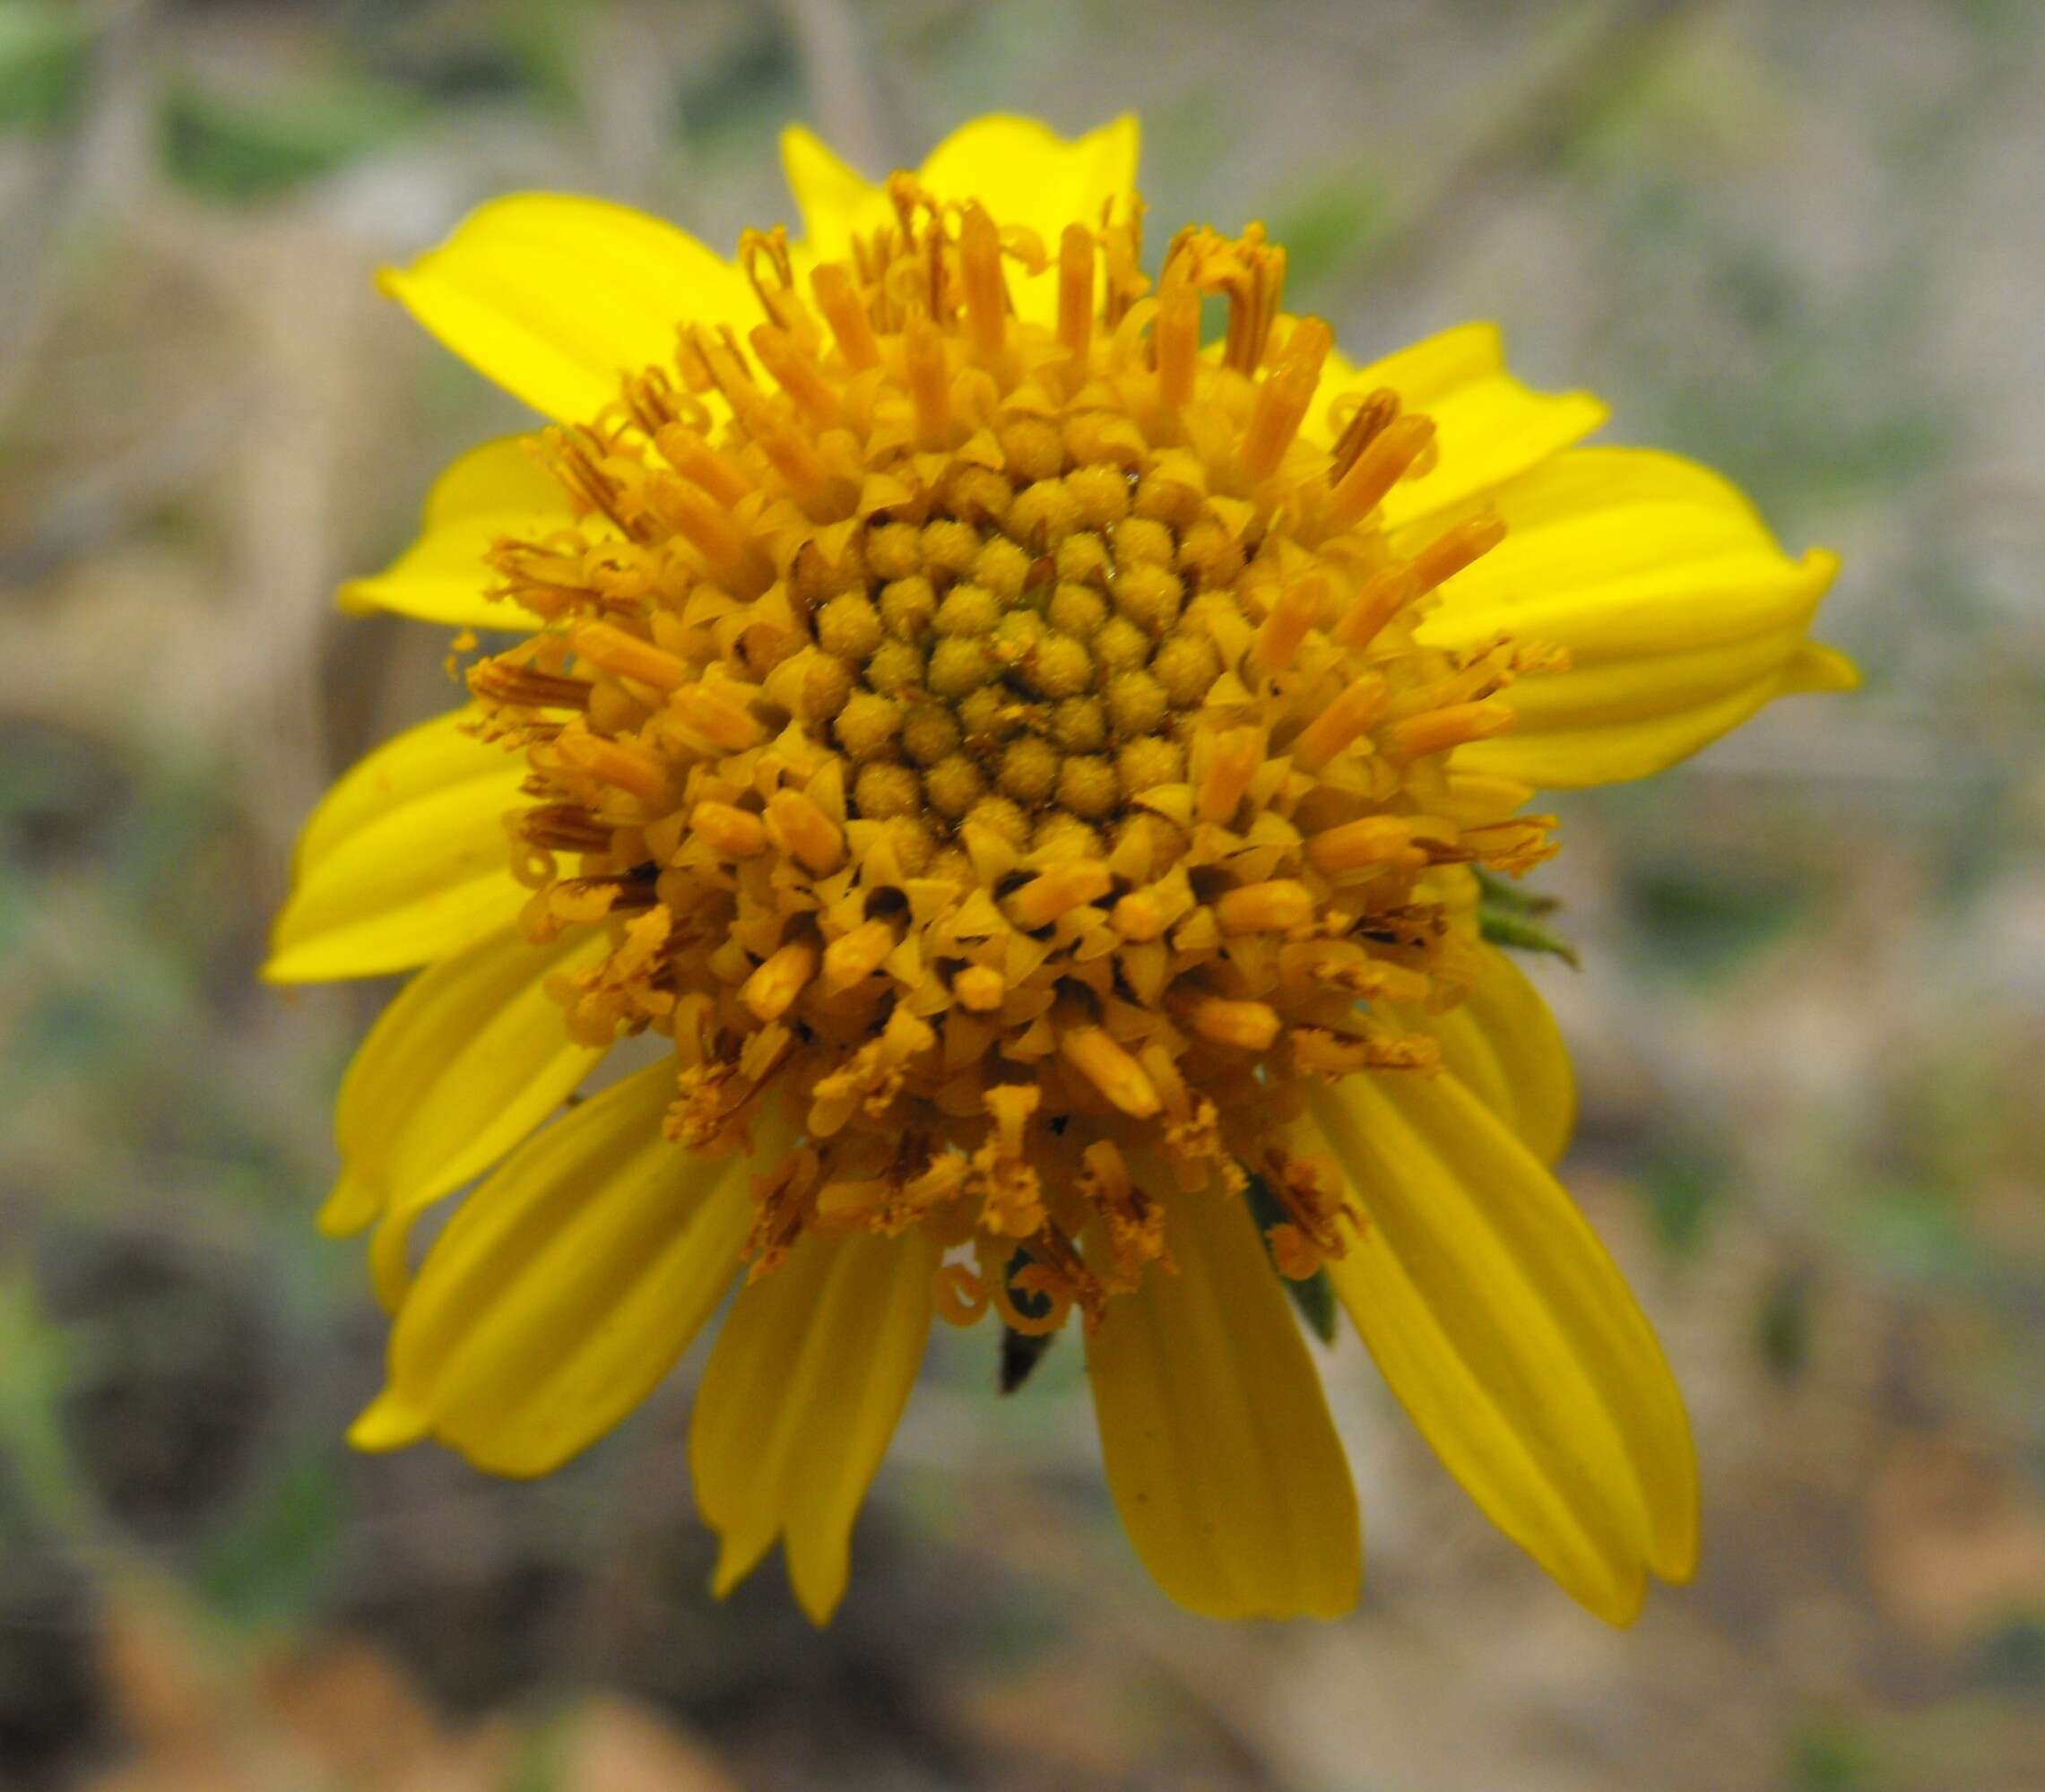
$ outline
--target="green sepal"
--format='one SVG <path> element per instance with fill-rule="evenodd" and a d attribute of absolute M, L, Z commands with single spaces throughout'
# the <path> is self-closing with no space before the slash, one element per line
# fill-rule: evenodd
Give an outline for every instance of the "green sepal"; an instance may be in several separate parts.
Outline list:
<path fill-rule="evenodd" d="M 1481 935 L 1486 941 L 1508 949 L 1540 953 L 1558 957 L 1573 968 L 1581 968 L 1575 946 L 1541 923 L 1541 919 L 1559 906 L 1555 898 L 1530 891 L 1508 879 L 1479 869 L 1475 872 L 1481 890 L 1478 916 Z"/>
<path fill-rule="evenodd" d="M 1057 1332 L 1026 1333 L 1004 1323 L 1001 1332 L 998 1373 L 998 1389 L 1003 1395 L 1014 1393 L 1026 1383 L 1049 1348 Z M 1046 1296 L 1018 1292 L 1013 1287 L 1014 1277 L 1035 1260 L 1027 1249 L 1018 1248 L 1011 1256 L 1003 1272 L 1009 1285 L 1009 1294 L 1018 1312 L 1033 1320 L 1044 1317 L 1051 1308 Z"/>
<path fill-rule="evenodd" d="M 1324 1268 L 1302 1281 L 1285 1277 L 1272 1258 L 1272 1268 L 1309 1328 L 1324 1345 L 1333 1345 L 1338 1332 L 1338 1303 Z M 1290 1221 L 1290 1216 L 1262 1178 L 1248 1173 L 1247 1197 L 1252 1216 L 1269 1257 L 1269 1229 Z"/>

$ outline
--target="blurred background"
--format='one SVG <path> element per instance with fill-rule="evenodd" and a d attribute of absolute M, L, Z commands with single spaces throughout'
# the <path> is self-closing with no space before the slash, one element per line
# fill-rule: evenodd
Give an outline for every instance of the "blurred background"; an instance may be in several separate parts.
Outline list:
<path fill-rule="evenodd" d="M 2023 0 L 1588 4 L 1479 0 L 788 0 L 0 4 L 0 1787 L 601 1792 L 730 1787 L 1330 1788 L 1330 1792 L 2015 1792 L 2045 1784 L 2045 11 Z M 991 1334 L 944 1337 L 860 1528 L 853 1592 L 830 1632 L 810 1630 L 772 1564 L 720 1608 L 688 1489 L 681 1427 L 698 1357 L 624 1431 L 549 1482 L 494 1485 L 440 1453 L 355 1459 L 340 1433 L 378 1382 L 382 1329 L 354 1246 L 317 1236 L 335 1080 L 385 989 L 274 992 L 254 981 L 297 822 L 339 766 L 450 699 L 433 630 L 334 614 L 333 585 L 397 550 L 441 462 L 523 418 L 373 293 L 371 270 L 428 245 L 485 195 L 539 185 L 638 202 L 729 247 L 741 225 L 789 219 L 776 134 L 804 118 L 876 174 L 997 107 L 1075 131 L 1137 108 L 1154 218 L 1266 222 L 1292 250 L 1292 301 L 1328 316 L 1359 359 L 1470 316 L 1500 318 L 1529 377 L 1615 400 L 1614 439 L 1659 442 L 1720 465 L 1753 491 L 1786 542 L 1846 556 L 1823 630 L 1867 669 L 1862 696 L 1785 704 L 1669 777 L 1568 802 L 1564 859 L 1543 874 L 1585 967 L 1536 966 L 1581 1057 L 1585 1114 L 1567 1175 L 1661 1327 L 1694 1407 L 1707 1483 L 1704 1571 L 1619 1636 L 1581 1614 L 1479 1522 L 1345 1342 L 1327 1367 L 1365 1497 L 1370 1566 L 1364 1608 L 1333 1626 L 1224 1628 L 1179 1615 L 1148 1587 L 1107 1505 L 1076 1350 L 998 1401 Z"/>

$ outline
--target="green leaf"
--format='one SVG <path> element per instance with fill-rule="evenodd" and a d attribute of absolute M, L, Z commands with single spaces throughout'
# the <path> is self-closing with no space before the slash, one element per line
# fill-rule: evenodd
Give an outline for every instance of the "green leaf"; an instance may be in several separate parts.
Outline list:
<path fill-rule="evenodd" d="M 71 113 L 83 87 L 90 33 L 85 10 L 29 0 L 0 0 L 0 130 L 42 131 L 62 123 Z"/>
<path fill-rule="evenodd" d="M 348 1519 L 347 1503 L 325 1443 L 302 1449 L 272 1473 L 203 1553 L 198 1577 L 210 1606 L 245 1628 L 290 1623 L 301 1619 L 315 1606 L 341 1552 Z"/>
<path fill-rule="evenodd" d="M 1365 177 L 1343 174 L 1313 188 L 1271 217 L 1271 238 L 1287 249 L 1287 284 L 1292 297 L 1312 296 L 1317 287 L 1335 278 L 1356 257 L 1382 227 L 1390 211 L 1385 186 Z"/>
<path fill-rule="evenodd" d="M 175 179 L 214 197 L 242 202 L 269 198 L 341 167 L 409 130 L 421 114 L 416 102 L 386 88 L 361 82 L 341 82 L 282 96 L 256 98 L 190 88 L 175 91 L 166 100 L 161 123 L 166 163 Z"/>

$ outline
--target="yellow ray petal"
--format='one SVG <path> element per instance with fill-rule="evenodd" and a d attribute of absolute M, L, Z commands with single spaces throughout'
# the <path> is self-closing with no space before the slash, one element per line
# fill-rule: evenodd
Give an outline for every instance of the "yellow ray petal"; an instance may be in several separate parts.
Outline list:
<path fill-rule="evenodd" d="M 895 221 L 883 188 L 848 165 L 814 133 L 802 125 L 790 125 L 782 131 L 780 143 L 784 175 L 800 212 L 805 249 L 818 260 L 843 257 L 850 253 L 854 240 Z"/>
<path fill-rule="evenodd" d="M 1575 1124 L 1576 1099 L 1573 1073 L 1566 1045 L 1541 994 L 1506 954 L 1487 946 L 1481 948 L 1480 969 L 1469 999 L 1443 1015 L 1402 1009 L 1401 1020 L 1436 1037 L 1442 1044 L 1444 1067 L 1516 1132 L 1540 1162 L 1552 1165 L 1565 1152 Z"/>
<path fill-rule="evenodd" d="M 943 139 L 923 162 L 919 178 L 940 198 L 978 197 L 999 221 L 1035 230 L 1053 255 L 1064 225 L 1075 221 L 1098 223 L 1105 204 L 1124 202 L 1135 190 L 1140 146 L 1140 131 L 1134 115 L 1125 115 L 1075 139 L 1065 139 L 1035 119 L 992 113 L 966 123 Z"/>
<path fill-rule="evenodd" d="M 532 946 L 514 929 L 506 929 L 422 972 L 386 1007 L 356 1053 L 340 1091 L 334 1128 L 342 1172 L 320 1216 L 321 1228 L 335 1234 L 357 1231 L 390 1208 L 421 1208 L 490 1167 L 567 1098 L 604 1054 L 569 1038 L 562 1007 L 545 991 L 548 980 L 601 959 L 611 940 L 601 931 L 582 931 L 544 948 Z"/>
<path fill-rule="evenodd" d="M 415 728 L 369 754 L 336 783 L 307 822 L 295 855 L 293 890 L 275 924 L 265 979 L 283 983 L 366 976 L 411 967 L 463 948 L 509 922 L 528 896 L 509 876 L 509 846 L 500 818 L 518 804 L 524 761 L 459 732 L 471 713 L 456 712 Z"/>
<path fill-rule="evenodd" d="M 689 1455 L 698 1511 L 723 1540 L 712 1589 L 722 1598 L 756 1565 L 777 1537 L 784 1537 L 789 1574 L 798 1599 L 814 1623 L 828 1623 L 845 1590 L 852 1527 L 917 1375 L 932 1316 L 932 1284 L 939 1252 L 920 1229 L 893 1240 L 862 1233 L 839 1238 L 806 1234 L 778 1268 L 745 1287 L 720 1332 L 697 1400 Z"/>
<path fill-rule="evenodd" d="M 1136 117 L 1127 115 L 1076 139 L 1064 139 L 1035 119 L 991 114 L 962 126 L 941 142 L 923 163 L 917 177 L 934 194 L 944 199 L 978 198 L 1001 226 L 1022 226 L 1036 233 L 1046 253 L 1055 259 L 1062 229 L 1070 222 L 1097 224 L 1110 201 L 1119 207 L 1134 192 L 1141 135 Z M 809 130 L 791 126 L 782 136 L 785 173 L 802 213 L 809 254 L 821 258 L 849 254 L 853 236 L 894 221 L 883 188 L 855 172 Z M 1056 311 L 1055 281 L 1044 278 L 1010 283 L 1018 313 L 1045 322 Z"/>
<path fill-rule="evenodd" d="M 1802 643 L 1783 672 L 1781 695 L 1848 693 L 1859 688 L 1863 679 L 1858 665 L 1845 654 L 1823 644 L 1807 640 Z"/>
<path fill-rule="evenodd" d="M 1152 1576 L 1177 1604 L 1203 1615 L 1226 1617 L 1334 1617 L 1352 1608 L 1361 1577 L 1360 1530 L 1353 1485 L 1314 1365 L 1242 1201 L 1210 1196 L 1177 1198 L 1169 1205 L 1167 1244 L 1180 1273 L 1150 1275 L 1137 1292 L 1113 1300 L 1087 1348 L 1106 1473 L 1125 1527 Z"/>
<path fill-rule="evenodd" d="M 1667 1579 L 1685 1579 L 1694 1567 L 1697 1531 L 1695 1466 L 1682 1403 L 1651 1331 L 1605 1252 L 1560 1187 L 1477 1098 L 1448 1074 L 1431 1078 L 1356 1076 L 1309 1095 L 1312 1119 L 1344 1167 L 1367 1217 L 1347 1256 L 1329 1265 L 1334 1285 L 1388 1381 L 1437 1452 L 1494 1521 L 1592 1611 L 1618 1624 L 1636 1615 L 1648 1567 Z"/>
<path fill-rule="evenodd" d="M 1725 480 L 1685 460 L 1649 451 L 1593 448 L 1566 453 L 1466 506 L 1464 515 L 1495 508 L 1510 525 L 1503 543 L 1449 582 L 1419 634 L 1429 645 L 1460 647 L 1504 633 L 1567 649 L 1571 670 L 1524 680 L 1511 693 L 1519 721 L 1511 733 L 1459 753 L 1458 765 L 1550 786 L 1572 786 L 1645 775 L 1664 767 L 1741 723 L 1773 697 L 1805 688 L 1839 688 L 1852 671 L 1839 656 L 1807 644 L 1804 633 L 1837 568 L 1833 556 L 1815 550 L 1798 562 L 1784 554 L 1746 499 Z M 1396 544 L 1409 550 L 1449 518 L 1406 532 Z"/>
<path fill-rule="evenodd" d="M 1517 728 L 1510 736 L 1458 749 L 1458 766 L 1496 773 L 1553 789 L 1579 788 L 1648 777 L 1682 760 L 1746 722 L 1774 698 L 1814 689 L 1795 680 L 1798 668 L 1805 662 L 1800 651 L 1781 671 L 1737 687 L 1711 700 L 1661 714 L 1571 728 L 1553 726 Z M 1824 685 L 1815 688 L 1834 690 L 1851 686 Z"/>
<path fill-rule="evenodd" d="M 444 243 L 403 269 L 386 270 L 380 282 L 436 337 L 500 385 L 559 421 L 586 421 L 619 396 L 620 375 L 672 361 L 678 325 L 687 320 L 748 326 L 760 318 L 752 288 L 738 270 L 681 229 L 629 208 L 587 197 L 523 193 L 490 202 L 469 214 Z"/>
<path fill-rule="evenodd" d="M 430 1251 L 393 1329 L 387 1393 L 363 1415 L 351 1437 L 361 1448 L 394 1448 L 429 1431 L 489 1472 L 524 1476 L 545 1473 L 585 1448 L 634 1409 L 679 1358 L 730 1285 L 752 1213 L 739 1158 L 707 1163 L 664 1138 L 661 1121 L 676 1089 L 673 1062 L 662 1061 L 620 1082 L 530 1139 L 464 1203 Z"/>
<path fill-rule="evenodd" d="M 1398 484 L 1383 501 L 1382 515 L 1392 528 L 1425 519 L 1523 472 L 1598 429 L 1608 414 L 1603 403 L 1587 392 L 1540 393 L 1529 388 L 1508 371 L 1497 325 L 1475 322 L 1450 329 L 1360 368 L 1332 354 L 1323 374 L 1312 416 L 1318 426 L 1332 399 L 1342 394 L 1367 394 L 1382 386 L 1399 394 L 1406 411 L 1425 412 L 1435 420 L 1438 464 L 1425 476 Z"/>
<path fill-rule="evenodd" d="M 513 602 L 484 594 L 499 581 L 484 558 L 499 537 L 537 538 L 569 525 L 573 518 L 565 493 L 531 453 L 531 437 L 509 437 L 484 444 L 456 459 L 436 481 L 427 500 L 420 538 L 383 572 L 343 584 L 337 597 L 342 609 L 363 611 L 381 609 L 429 622 L 530 632 L 536 619 Z"/>

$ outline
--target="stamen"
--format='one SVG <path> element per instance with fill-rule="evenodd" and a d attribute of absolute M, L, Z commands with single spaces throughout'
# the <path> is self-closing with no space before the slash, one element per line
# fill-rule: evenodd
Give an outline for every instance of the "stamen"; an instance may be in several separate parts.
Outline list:
<path fill-rule="evenodd" d="M 1157 896 L 1152 892 L 1140 890 L 1129 893 L 1119 900 L 1111 913 L 1111 924 L 1119 936 L 1132 943 L 1142 943 L 1156 939 L 1163 934 L 1167 924 L 1167 919 Z"/>
<path fill-rule="evenodd" d="M 704 491 L 679 477 L 653 479 L 647 482 L 647 493 L 659 515 L 700 551 L 712 572 L 738 595 L 750 598 L 763 593 L 773 579 L 773 563 L 739 528 L 729 511 Z"/>
<path fill-rule="evenodd" d="M 1075 861 L 1051 867 L 1009 896 L 1003 905 L 1011 922 L 1027 931 L 1049 925 L 1063 914 L 1105 896 L 1113 887 L 1113 878 L 1106 866 L 1095 861 Z"/>
<path fill-rule="evenodd" d="M 576 654 L 608 671 L 671 692 L 688 683 L 695 674 L 686 662 L 659 647 L 604 622 L 579 624 L 571 637 Z"/>
<path fill-rule="evenodd" d="M 677 689 L 670 699 L 670 709 L 682 724 L 729 751 L 741 751 L 767 739 L 767 730 L 744 706 L 725 693 L 725 689 L 699 681 Z"/>
<path fill-rule="evenodd" d="M 836 393 L 814 363 L 785 330 L 761 325 L 751 331 L 749 339 L 760 363 L 793 402 L 820 428 L 836 427 L 844 414 Z"/>
<path fill-rule="evenodd" d="M 1510 706 L 1495 697 L 1450 706 L 1400 720 L 1387 729 L 1386 750 L 1398 758 L 1411 759 L 1500 734 L 1511 727 L 1515 716 Z"/>
<path fill-rule="evenodd" d="M 959 250 L 967 320 L 974 356 L 978 364 L 992 367 L 999 360 L 1005 346 L 1008 297 L 1001 275 L 1000 234 L 990 217 L 979 204 L 969 204 L 960 226 Z"/>
<path fill-rule="evenodd" d="M 1322 1028 L 1295 1028 L 1288 1035 L 1295 1067 L 1303 1073 L 1336 1077 L 1373 1070 L 1409 1070 L 1430 1073 L 1441 1066 L 1440 1043 L 1430 1035 L 1410 1035 L 1389 1038 L 1365 1038 L 1339 1035 Z"/>
<path fill-rule="evenodd" d="M 819 957 L 814 945 L 807 941 L 794 941 L 782 946 L 759 965 L 741 988 L 740 1000 L 764 1025 L 778 1020 L 789 1009 L 814 974 Z"/>
<path fill-rule="evenodd" d="M 1299 647 L 1326 603 L 1329 587 L 1326 576 L 1315 574 L 1287 588 L 1260 629 L 1254 649 L 1258 660 L 1272 673 L 1283 672 L 1290 666 Z"/>
<path fill-rule="evenodd" d="M 767 823 L 770 838 L 816 876 L 828 876 L 844 864 L 845 840 L 838 827 L 814 801 L 802 792 L 784 790 L 773 794 L 767 802 Z"/>
<path fill-rule="evenodd" d="M 1067 225 L 1061 237 L 1059 273 L 1058 341 L 1075 364 L 1083 363 L 1090 347 L 1093 322 L 1096 245 L 1093 233 L 1079 222 Z"/>
<path fill-rule="evenodd" d="M 857 983 L 878 968 L 897 943 L 894 930 L 884 921 L 872 918 L 827 946 L 823 957 L 823 980 L 827 994 L 836 994 Z"/>
<path fill-rule="evenodd" d="M 767 830 L 759 816 L 718 801 L 698 801 L 690 813 L 689 827 L 705 840 L 722 859 L 740 859 L 755 857 L 767 850 Z"/>
<path fill-rule="evenodd" d="M 1085 1025 L 1061 1031 L 1059 1037 L 1060 1051 L 1069 1062 L 1113 1105 L 1132 1118 L 1143 1119 L 1157 1113 L 1161 1104 L 1156 1087 L 1138 1062 L 1098 1025 Z"/>
<path fill-rule="evenodd" d="M 743 473 L 696 431 L 674 424 L 662 429 L 655 437 L 658 451 L 676 472 L 703 489 L 715 501 L 728 506 L 738 503 L 754 489 Z"/>
<path fill-rule="evenodd" d="M 468 687 L 480 698 L 510 707 L 587 710 L 593 688 L 587 680 L 546 672 L 501 657 L 476 663 L 467 673 Z"/>
<path fill-rule="evenodd" d="M 1316 868 L 1331 876 L 1399 862 L 1408 857 L 1413 844 L 1412 827 L 1403 818 L 1393 816 L 1369 816 L 1313 835 L 1306 843 L 1307 855 Z"/>
<path fill-rule="evenodd" d="M 1316 905 L 1311 890 L 1295 879 L 1274 879 L 1239 887 L 1222 895 L 1213 905 L 1217 922 L 1224 933 L 1281 932 L 1306 924 L 1313 919 Z"/>
<path fill-rule="evenodd" d="M 942 449 L 950 444 L 951 420 L 943 337 L 929 317 L 917 313 L 910 316 L 905 333 L 906 364 L 914 416 L 918 446 L 928 452 Z"/>
<path fill-rule="evenodd" d="M 1397 393 L 1380 387 L 1364 398 L 1340 436 L 1332 453 L 1329 477 L 1330 484 L 1339 483 L 1353 466 L 1360 454 L 1400 412 L 1400 401 Z"/>
<path fill-rule="evenodd" d="M 518 819 L 518 833 L 528 842 L 547 851 L 596 853 L 608 851 L 611 842 L 611 828 L 595 819 L 585 808 L 568 803 L 547 803 L 527 809 Z"/>
<path fill-rule="evenodd" d="M 576 767 L 642 800 L 653 808 L 669 801 L 672 794 L 666 766 L 663 760 L 635 742 L 613 740 L 592 733 L 578 726 L 563 731 L 556 741 L 562 757 Z"/>
<path fill-rule="evenodd" d="M 960 971 L 952 980 L 952 992 L 961 1007 L 975 1013 L 992 1013 L 1000 1009 L 1007 992 L 1006 981 L 998 971 L 981 965 L 968 965 Z"/>
<path fill-rule="evenodd" d="M 1160 403 L 1169 411 L 1178 411 L 1191 399 L 1199 347 L 1200 293 L 1189 276 L 1183 272 L 1175 276 L 1168 270 L 1160 294 L 1160 304 L 1153 333 Z"/>
<path fill-rule="evenodd" d="M 1396 419 L 1372 440 L 1334 487 L 1325 521 L 1330 529 L 1347 528 L 1373 511 L 1432 440 L 1435 427 L 1431 418 L 1417 414 Z"/>
<path fill-rule="evenodd" d="M 1280 1017 L 1267 1002 L 1228 1000 L 1212 996 L 1200 998 L 1187 1005 L 1184 1017 L 1194 1032 L 1214 1043 L 1252 1052 L 1265 1051 L 1276 1038 L 1281 1027 Z"/>
<path fill-rule="evenodd" d="M 881 352 L 870 319 L 846 268 L 839 262 L 821 264 L 812 273 L 812 289 L 848 369 L 857 372 L 880 365 Z"/>
<path fill-rule="evenodd" d="M 1443 532 L 1414 557 L 1412 567 L 1418 594 L 1430 592 L 1501 543 L 1508 532 L 1504 520 L 1495 515 L 1468 519 Z"/>
<path fill-rule="evenodd" d="M 1337 642 L 1354 650 L 1365 648 L 1399 610 L 1421 594 L 1418 576 L 1411 564 L 1399 564 L 1383 569 L 1371 576 L 1332 632 Z"/>
<path fill-rule="evenodd" d="M 1267 743 L 1264 731 L 1253 726 L 1227 731 L 1220 736 L 1199 794 L 1199 814 L 1203 820 L 1224 825 L 1234 815 L 1259 766 L 1264 762 Z"/>
<path fill-rule="evenodd" d="M 1360 674 L 1331 704 L 1310 723 L 1292 745 L 1292 757 L 1296 764 L 1310 771 L 1318 770 L 1357 739 L 1381 715 L 1388 698 L 1388 687 L 1383 677 L 1373 671 Z"/>
<path fill-rule="evenodd" d="M 1332 346 L 1332 333 L 1320 319 L 1307 318 L 1295 326 L 1275 368 L 1260 385 L 1240 455 L 1244 476 L 1252 484 L 1261 482 L 1277 470 L 1287 449 L 1291 446 L 1311 406 L 1325 359 Z"/>

